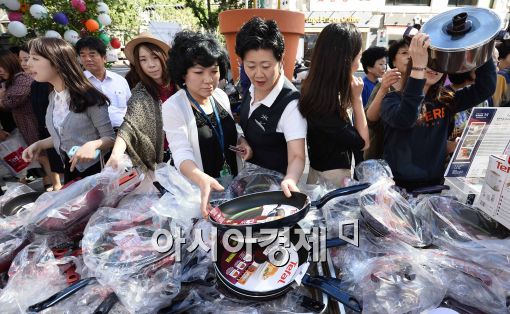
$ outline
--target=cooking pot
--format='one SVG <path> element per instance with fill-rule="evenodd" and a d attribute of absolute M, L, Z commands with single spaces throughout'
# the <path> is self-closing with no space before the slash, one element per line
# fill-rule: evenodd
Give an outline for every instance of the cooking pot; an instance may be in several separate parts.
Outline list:
<path fill-rule="evenodd" d="M 501 38 L 502 39 L 506 32 L 501 29 L 501 20 L 498 15 L 489 9 L 470 7 L 465 7 L 452 10 L 436 15 L 423 25 L 421 31 L 429 35 L 430 41 L 428 67 L 438 72 L 451 74 L 468 72 L 482 65 L 490 59 L 492 55 L 496 39 Z M 409 28 L 404 36 L 409 38 L 412 32 Z"/>

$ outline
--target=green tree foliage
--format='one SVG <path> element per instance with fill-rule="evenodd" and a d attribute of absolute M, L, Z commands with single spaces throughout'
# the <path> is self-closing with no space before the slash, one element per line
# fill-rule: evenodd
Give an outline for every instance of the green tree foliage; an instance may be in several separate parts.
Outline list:
<path fill-rule="evenodd" d="M 218 16 L 220 12 L 227 10 L 236 9 L 240 9 L 245 7 L 245 1 L 239 0 L 184 0 L 186 7 L 190 8 L 193 13 L 198 20 L 200 27 L 204 28 L 207 31 L 212 32 L 216 32 L 219 24 Z M 249 6 L 253 1 L 254 0 L 249 0 Z"/>

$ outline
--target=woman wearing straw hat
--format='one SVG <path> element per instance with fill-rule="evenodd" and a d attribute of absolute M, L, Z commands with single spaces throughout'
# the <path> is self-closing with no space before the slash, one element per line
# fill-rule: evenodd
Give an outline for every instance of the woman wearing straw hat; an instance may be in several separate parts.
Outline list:
<path fill-rule="evenodd" d="M 165 101 L 176 91 L 175 87 L 168 74 L 166 63 L 168 57 L 169 45 L 148 33 L 143 33 L 126 44 L 125 53 L 127 58 L 134 67 L 140 79 L 139 83 L 133 88 L 131 97 L 128 102 L 126 115 L 122 124 L 119 129 L 113 150 L 108 164 L 115 167 L 118 165 L 120 157 L 126 152 L 130 157 L 134 165 L 144 172 L 153 171 L 157 163 L 164 161 L 164 151 L 169 148 L 164 138 L 161 105 Z"/>

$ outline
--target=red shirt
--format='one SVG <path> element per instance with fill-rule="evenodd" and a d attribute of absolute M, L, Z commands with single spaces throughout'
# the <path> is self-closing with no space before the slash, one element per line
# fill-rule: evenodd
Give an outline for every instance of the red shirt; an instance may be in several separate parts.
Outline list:
<path fill-rule="evenodd" d="M 175 84 L 172 82 L 171 82 L 166 86 L 159 86 L 159 93 L 161 102 L 163 103 L 169 98 L 176 92 Z M 164 142 L 164 150 L 166 150 L 170 147 L 169 146 L 165 135 Z"/>

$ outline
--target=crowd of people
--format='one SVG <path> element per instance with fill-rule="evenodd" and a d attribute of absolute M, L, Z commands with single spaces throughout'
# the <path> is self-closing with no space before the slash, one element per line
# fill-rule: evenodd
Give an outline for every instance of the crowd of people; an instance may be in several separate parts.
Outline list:
<path fill-rule="evenodd" d="M 510 48 L 503 42 L 494 53 L 494 58 L 470 73 L 447 75 L 428 68 L 430 38 L 421 32 L 408 41 L 402 40 L 392 43 L 389 48 L 372 47 L 362 52 L 362 35 L 353 24 L 333 22 L 322 30 L 314 48 L 308 73 L 299 92 L 283 73 L 284 40 L 275 21 L 252 18 L 237 33 L 235 52 L 241 62 L 246 81 L 237 124 L 228 97 L 218 84 L 227 77 L 229 66 L 227 52 L 213 35 L 185 30 L 177 34 L 171 46 L 147 33 L 141 34 L 126 44 L 125 52 L 132 69 L 125 78 L 105 69 L 106 47 L 98 38 L 82 38 L 74 47 L 62 39 L 37 38 L 20 48 L 16 55 L 8 51 L 0 53 L 0 76 L 5 84 L 0 90 L 1 122 L 3 129 L 0 140 L 6 138 L 14 125 L 18 127 L 28 145 L 22 156 L 27 162 L 39 160 L 50 180 L 54 190 L 75 179 L 100 172 L 106 164 L 117 168 L 122 155 L 127 154 L 135 166 L 150 176 L 158 163 L 169 161 L 186 177 L 201 189 L 201 214 L 208 215 L 210 192 L 223 190 L 247 161 L 282 174 L 281 188 L 287 196 L 298 189 L 298 183 L 303 174 L 307 156 L 310 163 L 307 183 L 326 182 L 340 188 L 351 178 L 354 159 L 385 159 L 391 167 L 397 185 L 408 190 L 442 183 L 446 162 L 473 106 L 507 106 L 510 100 Z M 354 75 L 361 64 L 366 76 L 362 79 Z M 6 113 L 11 113 L 15 124 L 9 123 Z"/>

